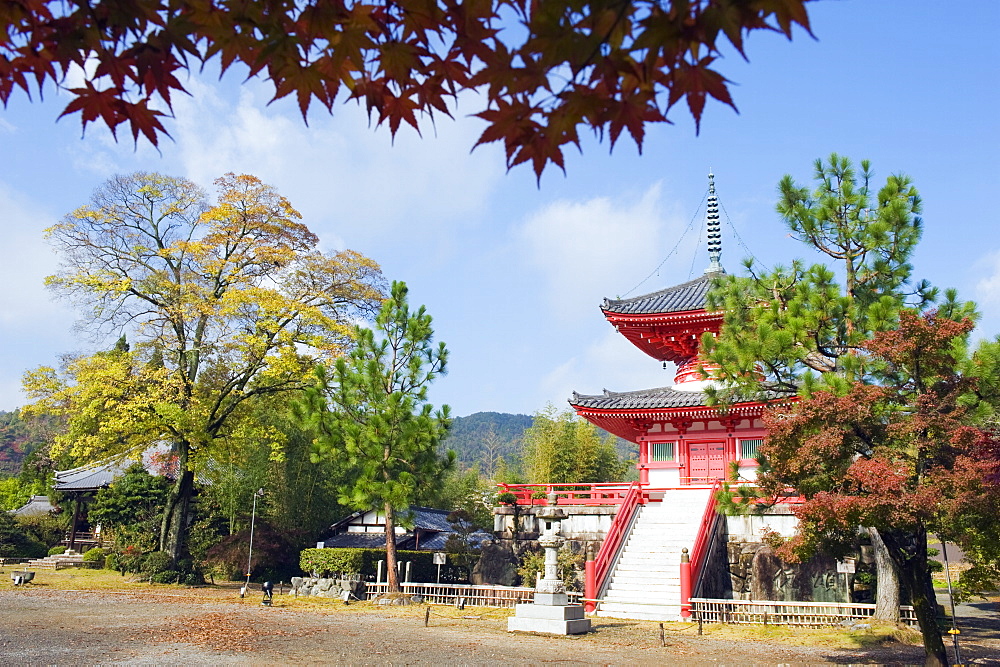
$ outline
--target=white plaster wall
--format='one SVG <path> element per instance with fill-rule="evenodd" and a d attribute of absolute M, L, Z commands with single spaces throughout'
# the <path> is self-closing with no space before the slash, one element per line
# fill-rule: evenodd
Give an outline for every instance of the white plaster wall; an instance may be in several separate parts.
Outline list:
<path fill-rule="evenodd" d="M 680 468 L 657 468 L 649 470 L 649 486 L 655 488 L 659 488 L 676 487 L 680 485 Z"/>
<path fill-rule="evenodd" d="M 789 513 L 782 513 L 778 514 L 753 515 L 745 516 L 726 516 L 729 535 L 731 539 L 735 537 L 748 541 L 760 541 L 762 534 L 765 529 L 779 534 L 783 537 L 792 537 L 795 533 L 798 521 L 795 516 Z"/>

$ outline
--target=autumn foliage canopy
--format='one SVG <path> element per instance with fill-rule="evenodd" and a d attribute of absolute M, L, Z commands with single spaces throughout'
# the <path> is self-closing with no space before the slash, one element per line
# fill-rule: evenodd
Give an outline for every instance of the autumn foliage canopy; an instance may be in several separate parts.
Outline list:
<path fill-rule="evenodd" d="M 765 418 L 770 436 L 761 453 L 775 466 L 758 480 L 765 490 L 778 495 L 790 482 L 807 500 L 798 512 L 804 526 L 786 550 L 808 552 L 834 535 L 850 536 L 859 525 L 874 526 L 886 533 L 948 533 L 968 516 L 990 516 L 1000 500 L 1000 444 L 990 432 L 970 424 L 969 397 L 974 394 L 976 379 L 958 373 L 955 343 L 971 330 L 972 322 L 901 310 L 898 330 L 880 332 L 863 346 L 882 363 L 882 381 L 877 384 L 854 383 L 843 396 L 819 390 L 790 410 L 774 409 Z"/>
<path fill-rule="evenodd" d="M 174 93 L 185 92 L 182 76 L 218 58 L 223 73 L 239 63 L 248 76 L 265 76 L 274 84 L 274 99 L 294 96 L 304 117 L 315 100 L 329 111 L 338 97 L 357 100 L 394 134 L 404 122 L 417 130 L 437 112 L 450 116 L 459 93 L 471 90 L 482 92 L 483 108 L 475 114 L 488 124 L 477 144 L 503 141 L 509 167 L 530 161 L 538 176 L 549 162 L 563 167 L 562 147 L 579 143 L 578 128 L 584 126 L 615 143 L 625 130 L 641 149 L 646 122 L 666 122 L 668 110 L 683 99 L 697 122 L 709 97 L 734 107 L 725 78 L 715 67 L 726 43 L 743 55 L 746 34 L 760 30 L 780 32 L 790 38 L 795 23 L 809 31 L 805 0 L 389 0 L 382 2 L 359 0 L 14 0 L 0 4 L 0 101 L 6 103 L 17 92 L 40 95 L 50 84 L 71 94 L 63 115 L 79 114 L 84 126 L 97 120 L 114 131 L 123 124 L 155 145 L 167 131 L 162 119 L 170 113 Z"/>

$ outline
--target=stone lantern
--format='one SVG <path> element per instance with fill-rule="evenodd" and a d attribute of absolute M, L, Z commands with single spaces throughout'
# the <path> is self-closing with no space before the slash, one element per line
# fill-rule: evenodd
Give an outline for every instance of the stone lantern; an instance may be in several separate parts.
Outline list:
<path fill-rule="evenodd" d="M 564 635 L 587 633 L 592 623 L 584 617 L 583 605 L 569 604 L 564 585 L 558 573 L 558 550 L 566 542 L 560 533 L 560 524 L 566 516 L 565 511 L 557 506 L 557 495 L 549 492 L 547 505 L 536 512 L 536 517 L 542 524 L 543 531 L 538 541 L 545 551 L 544 576 L 537 584 L 533 603 L 516 605 L 516 615 L 508 619 L 508 631 L 525 631 Z"/>

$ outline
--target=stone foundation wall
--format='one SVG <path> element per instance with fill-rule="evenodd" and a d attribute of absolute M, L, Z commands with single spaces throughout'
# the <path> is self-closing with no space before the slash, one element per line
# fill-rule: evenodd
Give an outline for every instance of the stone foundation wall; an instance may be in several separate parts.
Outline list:
<path fill-rule="evenodd" d="M 350 593 L 353 599 L 365 599 L 366 584 L 362 581 L 346 579 L 318 578 L 309 577 L 292 577 L 290 594 L 298 596 L 311 596 L 337 599 L 341 599 L 345 591 Z"/>

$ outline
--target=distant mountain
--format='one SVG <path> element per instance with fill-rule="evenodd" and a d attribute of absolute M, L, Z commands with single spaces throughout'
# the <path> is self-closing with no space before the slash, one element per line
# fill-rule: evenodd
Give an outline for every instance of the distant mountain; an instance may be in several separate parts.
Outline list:
<path fill-rule="evenodd" d="M 492 412 L 478 412 L 465 417 L 455 417 L 448 435 L 441 445 L 445 449 L 455 450 L 460 467 L 469 468 L 476 464 L 498 456 L 504 456 L 508 458 L 518 453 L 524 433 L 532 424 L 533 418 L 529 415 Z"/>
<path fill-rule="evenodd" d="M 442 450 L 451 449 L 455 451 L 460 469 L 468 469 L 479 463 L 483 469 L 490 469 L 487 460 L 495 460 L 499 456 L 506 458 L 508 462 L 514 463 L 520 456 L 524 432 L 533 425 L 533 417 L 528 415 L 491 412 L 478 412 L 465 417 L 455 417 L 448 435 L 442 443 Z M 615 447 L 622 460 L 633 460 L 637 458 L 636 445 L 616 436 Z"/>
<path fill-rule="evenodd" d="M 36 420 L 32 422 L 25 422 L 20 417 L 19 412 L 17 410 L 10 412 L 0 411 L 0 477 L 16 475 L 20 473 L 24 458 L 44 443 L 44 435 L 40 432 L 45 425 L 44 420 Z"/>

